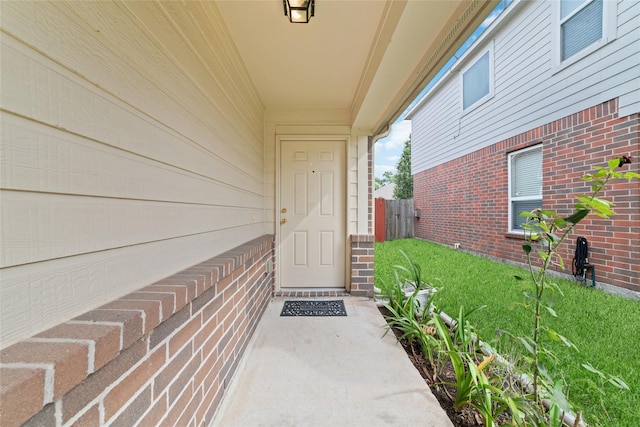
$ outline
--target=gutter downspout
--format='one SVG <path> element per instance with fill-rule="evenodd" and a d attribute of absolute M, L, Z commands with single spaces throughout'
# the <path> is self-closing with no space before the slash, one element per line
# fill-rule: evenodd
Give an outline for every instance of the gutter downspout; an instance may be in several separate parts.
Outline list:
<path fill-rule="evenodd" d="M 379 133 L 371 137 L 371 147 L 373 147 L 377 141 L 388 136 L 390 134 L 392 125 L 391 125 L 387 123 L 381 130 Z"/>

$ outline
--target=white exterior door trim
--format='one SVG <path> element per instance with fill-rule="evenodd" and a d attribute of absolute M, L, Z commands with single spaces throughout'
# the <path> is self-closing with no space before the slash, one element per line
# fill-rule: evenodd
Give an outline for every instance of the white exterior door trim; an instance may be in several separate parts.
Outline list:
<path fill-rule="evenodd" d="M 348 260 L 350 256 L 350 250 L 348 246 L 347 216 L 348 206 L 348 151 L 349 135 L 328 135 L 280 135 L 276 136 L 276 148 L 275 159 L 276 171 L 274 217 L 274 223 L 276 239 L 275 240 L 276 245 L 275 249 L 277 268 L 275 268 L 275 292 L 282 290 L 281 282 L 283 265 L 281 261 L 281 241 L 280 222 L 284 216 L 281 212 L 281 149 L 283 141 L 330 141 L 341 142 L 343 145 L 342 153 L 343 157 L 343 173 L 345 178 L 344 183 L 343 195 L 344 199 L 342 217 L 345 226 L 342 238 L 345 246 L 344 273 L 344 287 L 338 288 L 348 290 L 349 286 L 349 272 L 350 264 Z"/>

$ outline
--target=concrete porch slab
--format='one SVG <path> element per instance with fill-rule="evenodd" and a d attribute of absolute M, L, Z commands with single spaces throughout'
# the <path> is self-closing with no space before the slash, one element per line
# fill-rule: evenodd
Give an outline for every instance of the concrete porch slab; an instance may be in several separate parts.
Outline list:
<path fill-rule="evenodd" d="M 218 411 L 211 425 L 225 427 L 286 426 L 453 426 L 446 415 L 392 333 L 383 337 L 385 321 L 372 300 L 358 297 L 343 297 L 348 317 L 279 317 L 285 298 L 276 297 L 270 304 L 260 322 Z"/>

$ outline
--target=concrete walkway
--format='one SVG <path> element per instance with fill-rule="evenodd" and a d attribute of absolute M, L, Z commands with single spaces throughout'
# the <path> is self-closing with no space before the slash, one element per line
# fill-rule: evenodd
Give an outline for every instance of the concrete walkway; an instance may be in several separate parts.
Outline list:
<path fill-rule="evenodd" d="M 213 426 L 232 427 L 283 426 L 453 426 L 391 331 L 383 338 L 385 322 L 372 300 L 356 297 L 343 297 L 348 317 L 279 317 L 285 298 L 275 298 L 268 307 L 247 349 L 229 389 L 213 421 Z"/>

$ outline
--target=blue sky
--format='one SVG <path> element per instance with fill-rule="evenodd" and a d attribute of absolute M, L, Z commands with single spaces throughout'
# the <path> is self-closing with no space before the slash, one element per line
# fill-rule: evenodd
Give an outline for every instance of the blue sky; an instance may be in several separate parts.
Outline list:
<path fill-rule="evenodd" d="M 405 141 L 408 140 L 411 130 L 411 122 L 407 120 L 403 120 L 394 123 L 388 136 L 379 140 L 375 144 L 374 161 L 375 176 L 381 178 L 385 171 L 391 171 L 395 174 L 397 164 L 403 149 Z"/>
<path fill-rule="evenodd" d="M 411 122 L 403 119 L 406 114 L 431 88 L 449 69 L 455 62 L 484 31 L 502 12 L 514 0 L 503 0 L 497 6 L 470 37 L 465 42 L 429 83 L 426 87 L 401 115 L 399 119 L 392 125 L 389 135 L 377 141 L 374 147 L 374 176 L 381 178 L 386 170 L 396 174 L 396 167 L 404 146 L 404 142 L 408 140 L 411 133 Z"/>

